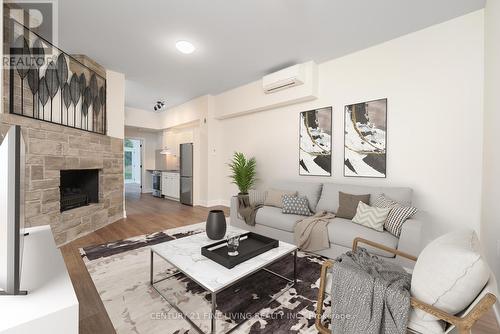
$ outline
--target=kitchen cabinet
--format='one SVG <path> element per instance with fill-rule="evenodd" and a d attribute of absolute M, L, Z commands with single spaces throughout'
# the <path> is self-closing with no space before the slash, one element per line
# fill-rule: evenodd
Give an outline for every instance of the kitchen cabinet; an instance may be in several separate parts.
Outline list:
<path fill-rule="evenodd" d="M 179 199 L 180 187 L 180 176 L 179 172 L 162 172 L 162 193 L 165 197 L 175 199 Z"/>

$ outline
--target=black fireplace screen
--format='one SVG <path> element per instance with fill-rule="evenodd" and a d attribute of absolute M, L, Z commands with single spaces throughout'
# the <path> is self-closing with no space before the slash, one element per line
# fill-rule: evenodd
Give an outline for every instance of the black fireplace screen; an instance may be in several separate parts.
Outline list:
<path fill-rule="evenodd" d="M 106 134 L 106 79 L 68 54 L 64 52 L 13 19 L 7 19 L 4 25 L 4 50 L 9 53 L 9 64 L 4 64 L 4 68 L 9 69 L 5 84 L 8 88 L 9 112 L 15 114 L 62 125 L 96 133 Z"/>
<path fill-rule="evenodd" d="M 99 170 L 62 170 L 60 173 L 60 208 L 61 212 L 93 203 L 98 203 L 99 175 Z"/>

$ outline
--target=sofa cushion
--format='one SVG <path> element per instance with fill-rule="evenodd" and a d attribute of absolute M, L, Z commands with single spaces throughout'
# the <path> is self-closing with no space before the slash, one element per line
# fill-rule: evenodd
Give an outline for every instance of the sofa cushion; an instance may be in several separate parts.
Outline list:
<path fill-rule="evenodd" d="M 327 226 L 330 243 L 340 245 L 352 249 L 353 240 L 357 237 L 359 237 L 385 245 L 392 248 L 397 248 L 398 242 L 398 238 L 386 231 L 380 232 L 364 226 L 356 224 L 349 220 L 341 218 L 334 218 Z M 367 248 L 369 252 L 378 255 L 388 257 L 393 257 L 392 255 L 384 251 L 362 245 L 360 246 Z"/>
<path fill-rule="evenodd" d="M 399 237 L 401 233 L 404 222 L 411 217 L 416 214 L 418 210 L 416 208 L 408 206 L 407 207 L 403 206 L 397 202 L 387 197 L 383 194 L 380 194 L 374 201 L 373 205 L 376 207 L 385 208 L 389 208 L 391 209 L 386 221 L 385 222 L 385 229 L 397 237 Z"/>
<path fill-rule="evenodd" d="M 368 204 L 373 206 L 373 202 L 379 194 L 383 193 L 393 199 L 405 206 L 410 206 L 411 204 L 412 191 L 410 188 L 394 187 L 378 187 L 355 185 L 331 183 L 324 183 L 322 189 L 321 196 L 316 207 L 316 212 L 321 211 L 337 212 L 339 205 L 339 191 L 346 193 L 359 195 L 366 194 L 370 194 L 370 202 Z"/>
<path fill-rule="evenodd" d="M 283 203 L 282 214 L 292 214 L 306 216 L 310 216 L 311 214 L 310 210 L 308 206 L 308 201 L 306 197 L 285 195 L 284 194 L 282 202 Z"/>
<path fill-rule="evenodd" d="M 262 205 L 264 204 L 267 194 L 267 192 L 266 191 L 262 191 L 251 189 L 250 189 L 248 193 L 249 195 L 249 201 L 251 206 Z"/>
<path fill-rule="evenodd" d="M 282 204 L 283 196 L 286 195 L 290 195 L 295 196 L 297 195 L 296 191 L 289 191 L 273 189 L 269 189 L 266 194 L 265 200 L 264 201 L 264 205 L 268 206 L 272 206 L 280 208 L 282 208 Z"/>
<path fill-rule="evenodd" d="M 428 244 L 420 254 L 413 271 L 411 286 L 411 293 L 413 297 L 451 314 L 455 314 L 465 309 L 478 295 L 486 284 L 490 276 L 490 270 L 481 252 L 479 241 L 475 232 L 471 230 L 465 230 L 449 233 L 440 237 Z M 420 310 L 416 310 L 412 321 L 427 326 L 432 322 L 436 322 L 437 318 Z"/>
<path fill-rule="evenodd" d="M 378 231 L 384 231 L 384 223 L 386 220 L 391 209 L 389 208 L 385 208 L 373 207 L 366 204 L 360 201 L 358 205 L 357 211 L 355 216 L 353 217 L 352 221 L 357 224 L 374 229 Z"/>
<path fill-rule="evenodd" d="M 419 317 L 416 309 L 412 307 L 409 317 L 408 322 L 406 326 L 417 333 L 434 334 L 445 334 L 444 328 L 446 327 L 444 322 L 440 321 L 424 321 Z"/>
<path fill-rule="evenodd" d="M 257 210 L 255 221 L 257 225 L 258 224 L 278 229 L 284 231 L 289 232 L 293 232 L 295 226 L 298 221 L 304 219 L 305 217 L 300 215 L 288 214 L 283 214 L 281 208 L 273 207 L 269 206 L 265 206 Z"/>
<path fill-rule="evenodd" d="M 309 203 L 309 209 L 314 213 L 316 212 L 315 209 L 321 194 L 322 188 L 322 183 L 307 182 L 281 181 L 277 181 L 272 184 L 272 187 L 289 191 L 297 191 L 298 196 L 305 196 Z"/>
<path fill-rule="evenodd" d="M 339 207 L 335 215 L 340 218 L 351 219 L 356 215 L 357 209 L 360 202 L 368 204 L 370 200 L 370 194 L 361 195 L 347 194 L 348 193 L 339 192 Z"/>

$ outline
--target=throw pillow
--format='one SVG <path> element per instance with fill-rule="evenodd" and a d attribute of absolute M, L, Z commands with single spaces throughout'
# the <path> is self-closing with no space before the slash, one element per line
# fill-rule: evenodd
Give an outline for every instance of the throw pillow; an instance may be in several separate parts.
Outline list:
<path fill-rule="evenodd" d="M 479 241 L 475 232 L 471 230 L 464 230 L 446 234 L 429 243 L 420 254 L 413 270 L 411 285 L 411 295 L 420 300 L 452 314 L 456 314 L 466 308 L 478 295 L 487 283 L 490 276 L 490 271 L 485 259 L 482 255 Z M 435 328 L 440 325 L 436 318 L 425 312 L 418 310 L 413 310 L 409 325 L 410 329 L 423 328 Z"/>
<path fill-rule="evenodd" d="M 266 197 L 267 193 L 264 191 L 260 191 L 252 189 L 250 190 L 249 191 L 249 197 L 250 205 L 254 207 L 257 205 L 261 205 L 264 204 Z"/>
<path fill-rule="evenodd" d="M 401 234 L 402 229 L 403 225 L 406 220 L 414 215 L 418 211 L 415 207 L 404 206 L 397 202 L 387 197 L 383 194 L 380 194 L 372 204 L 377 207 L 387 208 L 391 208 L 391 210 L 384 225 L 385 229 L 395 236 L 399 238 Z"/>
<path fill-rule="evenodd" d="M 352 220 L 356 213 L 358 205 L 360 201 L 366 204 L 369 204 L 370 194 L 362 195 L 356 195 L 339 192 L 339 207 L 336 214 L 337 217 Z"/>
<path fill-rule="evenodd" d="M 384 229 L 384 224 L 391 209 L 389 208 L 372 207 L 360 201 L 357 210 L 356 214 L 352 220 L 353 222 L 373 229 L 382 232 Z"/>
<path fill-rule="evenodd" d="M 271 189 L 267 191 L 266 199 L 265 197 L 264 205 L 268 206 L 272 206 L 280 208 L 282 208 L 282 199 L 283 195 L 290 195 L 294 196 L 298 193 L 295 191 L 286 191 L 274 189 Z"/>
<path fill-rule="evenodd" d="M 293 214 L 297 215 L 310 216 L 311 214 L 308 201 L 306 197 L 294 196 L 288 195 L 284 195 L 282 201 L 283 205 L 282 212 L 284 214 Z"/>

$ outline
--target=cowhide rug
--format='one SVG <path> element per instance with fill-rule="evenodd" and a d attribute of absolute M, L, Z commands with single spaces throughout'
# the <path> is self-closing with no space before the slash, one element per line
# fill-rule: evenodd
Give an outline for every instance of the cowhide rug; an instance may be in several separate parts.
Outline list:
<path fill-rule="evenodd" d="M 198 233 L 204 233 L 204 223 L 187 226 L 100 245 L 95 245 L 79 249 L 83 259 L 117 333 L 136 333 L 140 334 L 173 333 L 180 334 L 197 333 L 184 318 L 154 291 L 149 284 L 150 262 L 149 246 Z M 264 271 L 260 271 L 217 295 L 217 333 L 226 332 L 235 326 L 239 325 L 232 333 L 317 333 L 314 325 L 317 294 L 319 285 L 320 268 L 324 259 L 319 256 L 299 251 L 297 257 L 297 285 L 283 293 L 286 284 L 283 280 Z M 185 313 L 189 315 L 205 332 L 209 332 L 210 295 L 185 276 L 179 275 L 159 283 L 157 287 Z M 293 277 L 293 256 L 291 255 L 268 268 L 287 277 Z M 157 257 L 154 258 L 155 281 L 176 271 Z M 326 314 L 330 312 L 330 301 L 325 300 Z M 276 301 L 272 301 L 272 297 L 277 297 Z"/>

